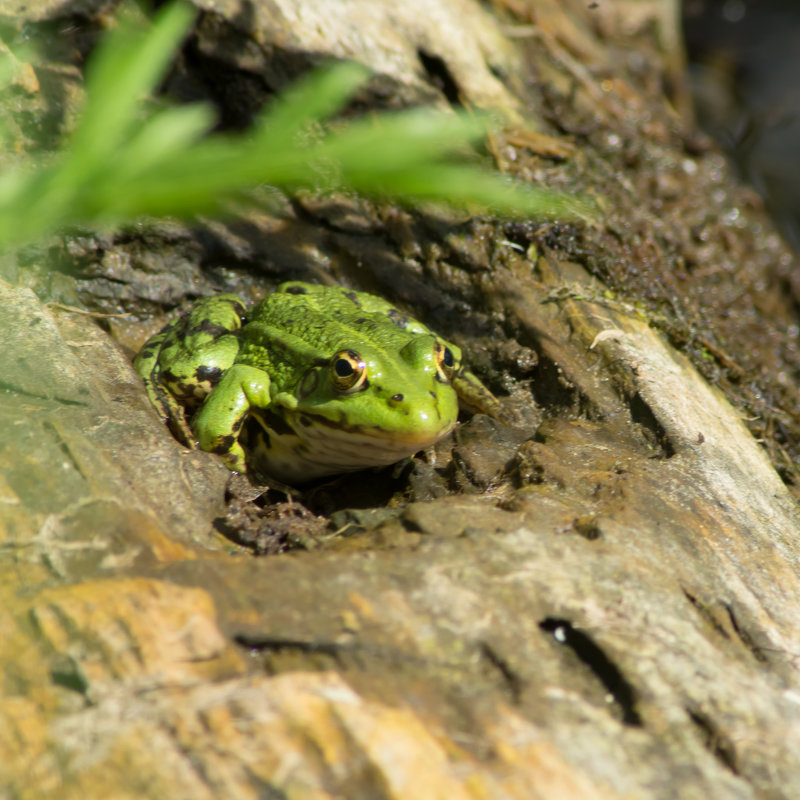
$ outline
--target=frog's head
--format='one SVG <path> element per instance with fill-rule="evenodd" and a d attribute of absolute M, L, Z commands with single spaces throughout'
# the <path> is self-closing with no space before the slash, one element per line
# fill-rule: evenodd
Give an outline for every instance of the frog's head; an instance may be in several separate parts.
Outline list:
<path fill-rule="evenodd" d="M 404 334 L 394 346 L 362 340 L 357 345 L 340 347 L 326 359 L 319 359 L 302 374 L 292 394 L 281 393 L 273 401 L 284 408 L 284 417 L 309 451 L 336 467 L 335 471 L 364 466 L 390 464 L 430 446 L 454 427 L 458 412 L 458 400 L 451 381 L 461 370 L 461 354 L 458 348 L 428 333 Z"/>

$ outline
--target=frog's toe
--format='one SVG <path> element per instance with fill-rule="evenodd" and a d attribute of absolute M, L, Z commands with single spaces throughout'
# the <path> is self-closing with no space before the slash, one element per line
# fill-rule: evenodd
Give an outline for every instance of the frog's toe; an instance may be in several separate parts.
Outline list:
<path fill-rule="evenodd" d="M 166 423 L 175 438 L 182 444 L 192 449 L 196 447 L 195 437 L 186 419 L 185 411 L 183 407 L 170 392 L 165 389 L 158 380 L 154 380 L 149 376 L 144 378 L 146 392 L 153 406 L 156 410 L 164 423 Z"/>
<path fill-rule="evenodd" d="M 193 432 L 187 421 L 182 408 L 169 413 L 166 419 L 167 424 L 174 437 L 182 444 L 190 449 L 196 449 L 197 443 Z"/>
<path fill-rule="evenodd" d="M 238 440 L 238 436 L 232 432 L 222 434 L 210 435 L 201 431 L 195 431 L 199 447 L 204 450 L 219 455 L 228 468 L 237 472 L 242 472 L 246 471 L 245 455 L 244 451 Z"/>

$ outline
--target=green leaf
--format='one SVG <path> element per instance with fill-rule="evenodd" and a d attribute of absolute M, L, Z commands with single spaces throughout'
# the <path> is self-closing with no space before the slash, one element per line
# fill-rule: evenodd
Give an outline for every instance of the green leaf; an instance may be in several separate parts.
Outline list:
<path fill-rule="evenodd" d="M 70 143 L 69 157 L 79 168 L 90 163 L 102 163 L 122 142 L 141 114 L 143 101 L 147 98 L 164 75 L 179 43 L 186 33 L 195 13 L 189 7 L 181 3 L 172 3 L 162 7 L 155 15 L 149 28 L 139 16 L 134 13 L 135 6 L 123 6 L 118 27 L 105 35 L 93 54 L 86 71 L 87 104 Z"/>
<path fill-rule="evenodd" d="M 87 98 L 83 114 L 60 153 L 0 174 L 0 247 L 25 241 L 67 225 L 127 224 L 142 215 L 191 217 L 199 213 L 220 212 L 233 200 L 264 184 L 284 189 L 349 190 L 408 203 L 435 201 L 503 215 L 592 219 L 596 211 L 587 201 L 541 188 L 522 185 L 480 166 L 473 144 L 493 128 L 488 117 L 420 110 L 366 116 L 348 124 L 336 123 L 326 134 L 322 122 L 338 111 L 369 74 L 365 67 L 344 61 L 314 72 L 283 93 L 260 115 L 250 131 L 237 135 L 208 133 L 214 120 L 210 107 L 197 105 L 171 107 L 157 106 L 151 99 L 195 13 L 183 4 L 175 3 L 163 6 L 149 23 L 130 9 L 120 14 L 118 26 L 103 37 L 87 67 Z"/>
<path fill-rule="evenodd" d="M 258 146 L 268 149 L 292 145 L 292 139 L 313 123 L 318 123 L 339 111 L 358 87 L 362 84 L 369 74 L 368 68 L 355 62 L 341 62 L 335 65 L 318 69 L 298 81 L 266 108 L 256 121 L 252 138 L 258 142 Z"/>

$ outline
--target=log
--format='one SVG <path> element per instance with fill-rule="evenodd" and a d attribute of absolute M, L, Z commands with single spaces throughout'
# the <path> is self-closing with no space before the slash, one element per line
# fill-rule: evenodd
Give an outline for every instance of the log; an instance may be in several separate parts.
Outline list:
<path fill-rule="evenodd" d="M 793 461 L 797 438 L 795 312 L 780 283 L 795 261 L 750 190 L 737 184 L 724 158 L 691 123 L 673 2 L 503 2 L 488 6 L 469 0 L 197 2 L 201 15 L 166 90 L 217 98 L 226 124 L 236 127 L 305 68 L 328 57 L 359 59 L 377 73 L 358 97 L 363 108 L 399 108 L 419 103 L 493 110 L 506 126 L 487 148 L 499 168 L 521 178 L 603 198 L 599 225 L 508 222 L 339 197 L 296 196 L 278 211 L 248 211 L 236 220 L 142 226 L 140 231 L 64 239 L 73 275 L 47 272 L 47 248 L 7 256 L 0 292 L 1 372 L 0 545 L 3 701 L 0 705 L 0 786 L 14 797 L 558 798 L 793 797 L 800 795 L 800 534 Z M 513 419 L 509 427 L 476 414 L 438 447 L 436 462 L 345 478 L 287 497 L 230 477 L 215 455 L 183 449 L 160 423 L 130 365 L 130 354 L 163 319 L 160 309 L 221 286 L 253 296 L 288 278 L 340 283 L 384 295 L 459 344 Z M 18 23 L 96 18 L 105 7 L 86 3 L 4 8 Z M 55 70 L 29 102 L 47 108 Z M 94 316 L 136 312 L 134 320 Z"/>

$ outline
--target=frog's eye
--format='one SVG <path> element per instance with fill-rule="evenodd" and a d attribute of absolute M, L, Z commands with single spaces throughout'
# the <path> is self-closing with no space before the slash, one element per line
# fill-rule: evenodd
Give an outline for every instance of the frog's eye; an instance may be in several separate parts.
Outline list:
<path fill-rule="evenodd" d="M 366 364 L 357 352 L 350 350 L 341 350 L 334 355 L 330 363 L 330 378 L 333 385 L 336 390 L 343 393 L 352 393 L 367 387 L 367 373 Z"/>
<path fill-rule="evenodd" d="M 449 382 L 457 372 L 458 366 L 456 359 L 451 349 L 440 341 L 434 342 L 434 354 L 436 361 L 438 379 L 443 382 Z"/>

